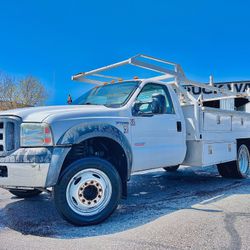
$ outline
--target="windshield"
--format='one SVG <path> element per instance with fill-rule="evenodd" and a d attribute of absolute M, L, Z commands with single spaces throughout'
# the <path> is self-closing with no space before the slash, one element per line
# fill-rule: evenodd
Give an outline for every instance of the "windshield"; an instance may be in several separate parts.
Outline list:
<path fill-rule="evenodd" d="M 123 106 L 134 92 L 138 86 L 140 82 L 138 81 L 127 81 L 127 82 L 111 84 L 100 86 L 98 86 L 92 89 L 78 98 L 77 100 L 73 102 L 73 104 L 78 105 L 103 105 L 109 107 L 119 107 Z"/>

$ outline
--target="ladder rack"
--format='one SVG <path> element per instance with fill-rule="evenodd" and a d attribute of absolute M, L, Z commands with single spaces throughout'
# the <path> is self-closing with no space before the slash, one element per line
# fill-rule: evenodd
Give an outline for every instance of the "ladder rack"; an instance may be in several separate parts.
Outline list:
<path fill-rule="evenodd" d="M 156 72 L 160 75 L 154 77 L 146 78 L 147 80 L 162 81 L 167 84 L 171 84 L 179 96 L 183 103 L 197 103 L 202 106 L 203 101 L 236 98 L 249 98 L 249 91 L 246 93 L 238 93 L 232 90 L 232 91 L 227 90 L 213 86 L 213 84 L 206 84 L 190 80 L 186 77 L 180 65 L 172 62 L 157 58 L 141 54 L 139 54 L 126 60 L 113 64 L 93 70 L 87 72 L 83 72 L 76 74 L 72 76 L 72 80 L 94 84 L 101 85 L 107 84 L 109 82 L 111 83 L 123 81 L 124 78 L 121 76 L 111 76 L 99 73 L 123 66 L 130 65 L 138 68 L 142 68 L 151 71 Z M 185 85 L 193 86 L 203 88 L 214 92 L 217 96 L 209 99 L 209 98 L 204 99 L 202 95 L 196 98 L 186 90 Z M 101 80 L 104 79 L 105 81 Z"/>

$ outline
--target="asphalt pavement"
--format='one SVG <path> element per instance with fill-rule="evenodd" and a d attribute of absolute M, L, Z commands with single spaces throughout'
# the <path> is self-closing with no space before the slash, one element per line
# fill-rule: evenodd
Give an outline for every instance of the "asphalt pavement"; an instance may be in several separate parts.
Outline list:
<path fill-rule="evenodd" d="M 129 184 L 129 194 L 127 199 L 122 201 L 115 213 L 105 222 L 97 226 L 81 227 L 76 227 L 63 220 L 57 213 L 51 196 L 45 193 L 37 197 L 25 200 L 16 198 L 7 191 L 0 188 L 0 249 L 47 249 L 108 249 L 224 249 L 250 249 L 250 178 L 242 180 L 221 178 L 214 166 L 203 168 L 192 168 L 182 167 L 175 173 L 168 173 L 160 169 L 134 174 Z"/>

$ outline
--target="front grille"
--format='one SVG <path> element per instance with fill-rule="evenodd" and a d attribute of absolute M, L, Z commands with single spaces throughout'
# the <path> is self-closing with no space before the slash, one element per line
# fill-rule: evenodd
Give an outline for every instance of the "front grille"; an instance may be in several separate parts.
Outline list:
<path fill-rule="evenodd" d="M 19 128 L 19 120 L 16 118 L 4 117 L 0 117 L 0 157 L 3 157 L 7 155 L 18 147 L 18 143 L 19 139 L 18 140 Z"/>
<path fill-rule="evenodd" d="M 14 122 L 7 122 L 6 125 L 6 130 L 5 128 L 6 135 L 6 139 L 5 137 L 6 143 L 6 151 L 11 151 L 15 149 L 15 126 Z"/>

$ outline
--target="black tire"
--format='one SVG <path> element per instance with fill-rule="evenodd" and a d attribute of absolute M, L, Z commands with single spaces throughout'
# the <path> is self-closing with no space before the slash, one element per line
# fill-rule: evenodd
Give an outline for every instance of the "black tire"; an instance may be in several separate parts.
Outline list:
<path fill-rule="evenodd" d="M 250 167 L 249 164 L 250 160 L 250 156 L 249 149 L 246 144 L 241 144 L 238 146 L 237 159 L 238 160 L 230 162 L 219 164 L 217 166 L 218 171 L 221 176 L 227 178 L 246 178 L 248 175 Z M 241 165 L 241 157 L 240 157 L 243 153 L 246 158 L 246 165 L 243 167 L 239 166 Z"/>
<path fill-rule="evenodd" d="M 18 189 L 10 189 L 9 192 L 14 195 L 20 198 L 29 198 L 37 196 L 43 192 L 37 189 L 30 190 Z"/>
<path fill-rule="evenodd" d="M 228 163 L 217 164 L 217 168 L 220 175 L 225 178 L 232 178 L 230 168 L 231 168 L 233 164 L 236 164 L 233 162 L 226 162 Z"/>
<path fill-rule="evenodd" d="M 176 166 L 164 167 L 163 169 L 168 172 L 174 172 L 178 170 L 179 166 L 180 165 L 174 165 Z"/>
<path fill-rule="evenodd" d="M 76 161 L 72 163 L 64 170 L 60 176 L 58 184 L 54 188 L 54 199 L 56 208 L 62 217 L 72 224 L 80 226 L 84 226 L 97 224 L 103 221 L 109 217 L 117 207 L 122 193 L 121 179 L 115 167 L 109 162 L 105 160 L 97 158 L 84 158 Z M 89 211 L 85 208 L 93 201 L 99 205 L 102 200 L 96 201 L 100 195 L 94 190 L 97 186 L 97 177 L 101 180 L 98 184 L 97 192 L 99 187 L 103 188 L 102 196 L 105 198 L 105 194 L 111 193 L 109 200 L 107 200 L 104 207 L 95 214 L 87 215 L 85 211 Z M 103 186 L 101 181 L 102 176 L 108 177 L 109 189 L 111 192 L 106 191 Z M 98 173 L 93 176 L 93 180 L 89 179 L 87 182 L 84 178 L 86 178 L 88 171 L 95 171 Z M 71 195 L 70 190 L 71 185 L 75 186 L 76 192 Z M 89 190 L 93 196 L 87 197 Z M 79 211 L 84 205 L 83 212 Z M 93 204 L 94 209 L 98 205 Z M 86 170 L 86 174 L 82 173 Z"/>

